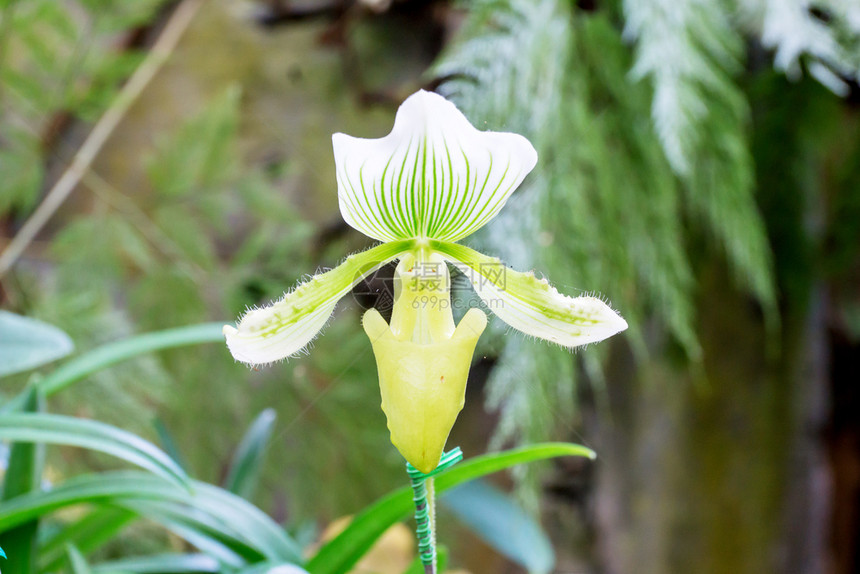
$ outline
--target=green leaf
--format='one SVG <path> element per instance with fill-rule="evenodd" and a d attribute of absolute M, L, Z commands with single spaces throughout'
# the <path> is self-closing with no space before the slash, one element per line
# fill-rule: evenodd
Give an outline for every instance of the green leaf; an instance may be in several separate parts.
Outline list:
<path fill-rule="evenodd" d="M 158 436 L 161 446 L 171 459 L 177 462 L 180 467 L 184 469 L 189 468 L 172 435 L 161 418 L 156 417 L 153 422 L 154 427 Z"/>
<path fill-rule="evenodd" d="M 91 574 L 90 568 L 85 558 L 75 546 L 71 544 L 66 544 L 66 550 L 71 572 L 73 574 Z"/>
<path fill-rule="evenodd" d="M 170 501 L 157 500 L 139 501 L 132 500 L 120 503 L 125 508 L 133 511 L 138 515 L 160 524 L 178 536 L 185 539 L 197 549 L 216 558 L 223 563 L 239 568 L 247 562 L 254 563 L 267 558 L 265 551 L 250 541 L 230 524 L 225 524 L 219 518 L 202 511 L 189 508 L 186 504 Z"/>
<path fill-rule="evenodd" d="M 67 355 L 73 350 L 74 346 L 69 336 L 59 329 L 41 321 L 0 310 L 0 377 L 33 369 Z"/>
<path fill-rule="evenodd" d="M 39 381 L 38 386 L 43 395 L 48 397 L 94 373 L 120 362 L 145 354 L 160 350 L 204 343 L 220 342 L 224 340 L 221 330 L 223 323 L 207 323 L 148 333 L 105 345 L 72 359 Z M 4 406 L 1 412 L 7 412 L 20 409 L 23 397 L 19 396 Z"/>
<path fill-rule="evenodd" d="M 65 527 L 40 544 L 38 550 L 38 568 L 40 572 L 56 572 L 64 563 L 66 556 L 65 547 L 69 544 L 73 544 L 82 554 L 86 555 L 100 547 L 106 542 L 112 538 L 125 526 L 137 517 L 134 513 L 124 509 L 107 507 L 96 509 L 83 518 Z"/>
<path fill-rule="evenodd" d="M 254 421 L 242 439 L 232 459 L 224 485 L 226 489 L 246 499 L 251 499 L 257 487 L 265 454 L 272 432 L 276 417 L 275 410 L 270 408 L 263 411 Z"/>
<path fill-rule="evenodd" d="M 159 505 L 171 504 L 176 513 L 187 518 L 198 517 L 227 535 L 238 539 L 266 559 L 302 563 L 301 548 L 276 524 L 264 513 L 243 499 L 222 489 L 197 481 L 192 481 L 192 488 L 190 492 L 155 476 L 137 471 L 118 471 L 76 477 L 56 486 L 50 491 L 21 495 L 0 506 L 0 532 L 63 508 L 80 503 L 121 505 L 142 514 L 149 514 L 150 504 L 155 518 L 163 513 L 164 507 Z"/>
<path fill-rule="evenodd" d="M 295 565 L 289 564 L 265 562 L 260 564 L 255 564 L 240 570 L 238 574 L 268 574 L 272 569 L 277 568 L 277 574 L 307 574 L 307 571 Z"/>
<path fill-rule="evenodd" d="M 336 574 L 348 571 L 391 525 L 407 516 L 412 509 L 412 490 L 408 487 L 404 487 L 389 494 L 359 513 L 341 533 L 323 546 L 315 556 L 307 563 L 306 568 L 313 574 Z M 583 446 L 565 443 L 542 443 L 502 452 L 483 455 L 469 460 L 435 477 L 436 492 L 440 493 L 462 483 L 517 465 L 544 459 L 565 456 L 581 456 L 595 458 L 594 452 Z"/>
<path fill-rule="evenodd" d="M 194 530 L 175 523 L 171 525 L 164 523 L 160 523 L 173 533 L 188 542 L 191 546 L 216 559 L 226 567 L 235 568 L 239 568 L 245 565 L 246 561 L 228 547 L 223 545 L 219 542 Z"/>
<path fill-rule="evenodd" d="M 231 526 L 253 547 L 258 548 L 266 558 L 294 563 L 303 563 L 302 550 L 290 537 L 287 533 L 262 511 L 242 498 L 220 488 L 202 482 L 194 481 L 195 494 L 191 497 L 185 497 L 184 504 L 208 514 L 220 521 L 222 527 Z"/>
<path fill-rule="evenodd" d="M 22 442 L 58 444 L 82 447 L 107 453 L 132 463 L 185 487 L 189 486 L 189 479 L 180 466 L 162 451 L 147 441 L 131 433 L 100 422 L 61 415 L 41 414 L 10 414 L 0 417 L 0 439 Z"/>
<path fill-rule="evenodd" d="M 194 520 L 189 520 L 187 514 L 191 512 L 188 508 L 181 505 L 175 505 L 171 511 L 172 517 L 165 512 L 155 509 L 162 506 L 169 507 L 170 503 L 151 501 L 123 502 L 123 507 L 130 509 L 135 509 L 136 514 L 148 518 L 164 527 L 177 536 L 183 539 L 196 549 L 214 558 L 225 566 L 232 568 L 241 568 L 248 562 L 258 562 L 265 559 L 262 553 L 252 548 L 231 533 L 225 533 L 217 524 L 211 528 L 197 524 Z"/>
<path fill-rule="evenodd" d="M 94 573 L 113 573 L 117 572 L 147 574 L 216 573 L 220 571 L 220 566 L 216 559 L 204 554 L 171 553 L 150 556 L 129 558 L 96 564 L 92 569 Z"/>
<path fill-rule="evenodd" d="M 26 443 L 16 443 L 12 445 L 3 485 L 2 500 L 5 501 L 39 491 L 42 477 L 44 450 L 41 445 Z M 38 516 L 22 522 L 11 528 L 0 528 L 0 547 L 6 548 L 11 556 L 8 565 L 3 568 L 9 574 L 30 574 L 35 571 L 36 547 L 39 523 Z M 43 407 L 43 400 L 37 389 L 31 387 L 25 396 L 24 408 L 31 412 L 39 412 Z"/>
<path fill-rule="evenodd" d="M 540 526 L 504 493 L 483 480 L 476 480 L 456 487 L 448 492 L 439 500 L 481 538 L 499 552 L 522 566 L 530 573 L 538 574 L 551 572 L 555 563 L 555 556 L 549 539 Z"/>

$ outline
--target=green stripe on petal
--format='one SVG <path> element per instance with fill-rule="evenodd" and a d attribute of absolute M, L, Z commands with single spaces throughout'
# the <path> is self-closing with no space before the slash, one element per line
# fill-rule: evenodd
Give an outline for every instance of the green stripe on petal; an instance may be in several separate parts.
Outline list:
<path fill-rule="evenodd" d="M 470 235 L 493 218 L 537 162 L 537 154 L 528 140 L 517 134 L 476 130 L 454 105 L 439 95 L 421 90 L 408 98 L 399 108 L 391 134 L 379 139 L 361 139 L 338 133 L 332 137 L 336 166 L 339 203 L 343 218 L 354 228 L 371 237 L 383 241 L 417 238 L 456 241 Z"/>
<path fill-rule="evenodd" d="M 236 360 L 252 365 L 266 364 L 290 357 L 303 349 L 319 332 L 326 324 L 339 300 L 350 291 L 355 284 L 384 264 L 395 259 L 413 247 L 413 241 L 398 241 L 380 245 L 349 257 L 338 267 L 320 274 L 301 284 L 278 301 L 266 307 L 250 310 L 241 318 L 236 327 L 226 325 L 223 330 L 229 349 Z"/>
<path fill-rule="evenodd" d="M 488 308 L 510 326 L 524 333 L 571 348 L 605 339 L 627 328 L 627 322 L 599 298 L 590 296 L 570 297 L 560 293 L 544 279 L 539 279 L 532 273 L 521 273 L 506 266 L 499 259 L 485 255 L 462 245 L 431 240 L 429 247 L 440 254 L 464 273 Z"/>

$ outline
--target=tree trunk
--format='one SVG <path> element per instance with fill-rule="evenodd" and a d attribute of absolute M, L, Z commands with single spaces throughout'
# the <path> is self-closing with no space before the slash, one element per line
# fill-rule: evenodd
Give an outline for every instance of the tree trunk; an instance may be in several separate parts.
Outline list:
<path fill-rule="evenodd" d="M 724 269 L 713 264 L 702 274 L 700 292 L 709 298 L 701 304 L 699 332 L 705 356 L 701 374 L 693 376 L 662 348 L 654 348 L 653 361 L 634 370 L 631 358 L 613 358 L 608 412 L 589 417 L 590 432 L 600 456 L 595 489 L 595 517 L 599 571 L 609 574 L 662 574 L 673 573 L 718 574 L 813 574 L 825 572 L 830 481 L 821 434 L 826 414 L 827 363 L 824 321 L 824 299 L 820 290 L 813 290 L 808 307 L 784 314 L 779 357 L 774 356 L 764 324 L 750 300 L 725 287 L 731 283 Z"/>

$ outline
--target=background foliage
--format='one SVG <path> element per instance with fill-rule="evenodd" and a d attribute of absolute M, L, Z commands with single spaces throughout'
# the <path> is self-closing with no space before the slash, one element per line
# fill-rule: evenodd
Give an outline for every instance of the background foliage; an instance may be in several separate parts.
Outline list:
<path fill-rule="evenodd" d="M 578 466 L 519 472 L 529 509 L 543 512 L 566 551 L 561 566 L 623 572 L 645 562 L 656 572 L 683 571 L 689 564 L 669 533 L 683 526 L 698 554 L 698 572 L 812 571 L 825 554 L 846 572 L 857 562 L 850 533 L 809 536 L 795 522 L 826 533 L 830 514 L 797 501 L 818 500 L 826 506 L 857 491 L 843 480 L 858 434 L 850 387 L 860 332 L 857 78 L 860 67 L 860 14 L 850 1 L 778 2 L 759 0 L 608 1 L 510 0 L 292 3 L 207 1 L 169 61 L 131 110 L 74 193 L 2 284 L 3 307 L 60 326 L 82 351 L 133 333 L 234 317 L 247 306 L 270 300 L 318 266 L 331 266 L 363 243 L 337 216 L 328 134 L 339 131 L 375 138 L 389 128 L 396 105 L 419 86 L 437 87 L 482 128 L 523 132 L 538 150 L 541 163 L 494 223 L 473 239 L 516 268 L 545 271 L 564 293 L 598 292 L 632 325 L 623 341 L 574 354 L 507 334 L 499 324 L 483 338 L 466 411 L 452 439 L 468 452 L 555 437 L 588 439 L 605 460 L 583 488 Z M 355 509 L 401 482 L 399 457 L 388 445 L 371 359 L 355 311 L 373 302 L 371 282 L 307 357 L 258 374 L 238 367 L 218 345 L 166 351 L 95 373 L 84 384 L 50 399 L 50 410 L 106 421 L 159 442 L 204 481 L 221 482 L 243 429 L 267 406 L 278 410 L 271 451 L 254 501 L 300 534 Z M 123 80 L 140 64 L 174 6 L 164 2 L 8 0 L 0 4 L 0 228 L 9 240 L 64 170 L 94 121 L 114 104 Z M 657 490 L 659 484 L 727 508 L 746 495 L 723 485 L 738 483 L 757 494 L 723 524 L 708 506 L 680 511 L 686 497 Z M 101 457 L 79 452 L 51 462 L 59 477 L 104 465 Z M 857 532 L 858 514 L 846 509 L 831 519 L 847 532 Z M 809 485 L 816 468 L 833 474 L 832 494 Z M 793 548 L 802 558 L 748 558 L 774 548 Z M 15 395 L 29 377 L 18 374 L 0 388 L 8 396 Z M 721 562 L 722 547 L 741 548 L 737 562 Z M 726 454 L 756 450 L 757 461 Z M 698 464 L 684 481 L 681 465 Z"/>

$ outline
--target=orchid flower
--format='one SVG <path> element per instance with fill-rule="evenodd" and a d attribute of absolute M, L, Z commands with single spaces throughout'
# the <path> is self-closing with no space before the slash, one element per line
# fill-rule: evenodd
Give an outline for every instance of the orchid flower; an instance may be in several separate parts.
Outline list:
<path fill-rule="evenodd" d="M 571 297 L 561 294 L 544 279 L 505 267 L 501 261 L 457 243 L 492 220 L 537 162 L 537 153 L 527 139 L 517 134 L 476 130 L 453 104 L 439 95 L 421 90 L 404 101 L 397 113 L 392 131 L 381 139 L 361 139 L 338 133 L 333 135 L 340 212 L 347 224 L 382 244 L 347 258 L 340 266 L 315 276 L 267 307 L 249 310 L 235 326 L 223 327 L 228 346 L 236 360 L 256 366 L 292 357 L 305 348 L 327 323 L 338 301 L 360 281 L 385 263 L 400 260 L 395 271 L 395 297 L 390 324 L 373 308 L 364 313 L 363 326 L 372 343 L 377 362 L 382 400 L 392 442 L 409 462 L 424 473 L 436 468 L 450 430 L 463 404 L 467 378 L 475 346 L 487 322 L 485 312 L 473 307 L 455 327 L 451 306 L 449 263 L 465 275 L 488 308 L 508 325 L 525 334 L 571 348 L 606 338 L 627 328 L 626 322 L 599 298 L 589 296 Z"/>

